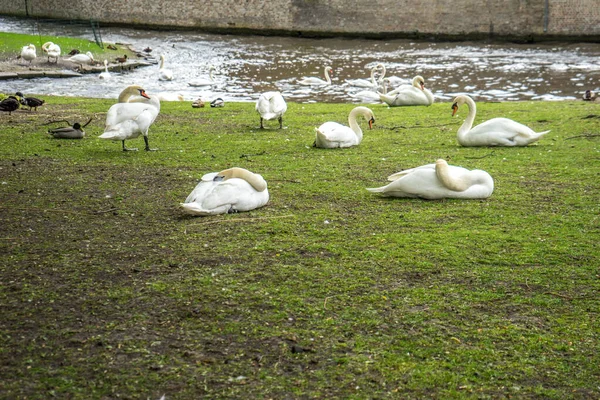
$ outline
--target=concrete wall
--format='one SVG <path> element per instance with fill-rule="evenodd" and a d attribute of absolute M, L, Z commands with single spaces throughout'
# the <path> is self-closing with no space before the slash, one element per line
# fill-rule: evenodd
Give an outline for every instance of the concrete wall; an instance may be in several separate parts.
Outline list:
<path fill-rule="evenodd" d="M 328 34 L 394 37 L 450 37 L 459 38 L 465 35 L 472 37 L 486 37 L 491 36 L 541 39 L 554 36 L 575 37 L 582 39 L 600 40 L 600 0 L 345 0 L 111 0 L 0 0 L 0 14 L 81 20 L 93 19 L 106 24 L 135 24 L 160 27 L 176 27 L 223 31 L 256 31 L 307 36 L 330 35 Z"/>

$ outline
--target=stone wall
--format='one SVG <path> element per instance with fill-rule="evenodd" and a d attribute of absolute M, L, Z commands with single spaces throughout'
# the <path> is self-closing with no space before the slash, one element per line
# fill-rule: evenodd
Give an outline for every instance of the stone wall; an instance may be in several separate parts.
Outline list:
<path fill-rule="evenodd" d="M 358 0 L 168 0 L 0 0 L 0 14 L 79 20 L 93 19 L 106 24 L 130 24 L 159 27 L 177 27 L 221 31 L 246 31 L 310 36 L 329 35 L 356 35 L 378 37 L 489 37 L 551 38 L 556 36 L 600 40 L 600 0 Z"/>

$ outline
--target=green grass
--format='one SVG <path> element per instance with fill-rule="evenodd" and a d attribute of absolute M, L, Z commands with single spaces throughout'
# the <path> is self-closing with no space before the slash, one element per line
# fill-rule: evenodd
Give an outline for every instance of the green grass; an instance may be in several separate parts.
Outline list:
<path fill-rule="evenodd" d="M 50 97 L 39 111 L 0 115 L 0 305 L 0 393 L 7 398 L 158 398 L 165 392 L 168 399 L 227 398 L 403 398 L 600 398 L 599 277 L 599 108 L 582 102 L 535 102 L 479 103 L 477 123 L 496 116 L 507 116 L 539 130 L 553 130 L 538 143 L 524 148 L 460 148 L 455 133 L 466 114 L 466 108 L 453 120 L 449 102 L 426 107 L 394 108 L 373 104 L 377 123 L 358 147 L 336 150 L 312 149 L 314 127 L 327 120 L 346 121 L 351 104 L 289 104 L 282 131 L 271 120 L 262 131 L 252 103 L 228 103 L 222 109 L 192 109 L 189 103 L 164 103 L 150 134 L 150 143 L 158 152 L 122 153 L 120 142 L 100 141 L 105 112 L 114 101 Z M 489 199 L 470 201 L 383 198 L 364 189 L 382 185 L 389 174 L 439 159 L 446 158 L 450 164 L 489 171 L 497 188 Z M 240 166 L 264 175 L 272 198 L 266 207 L 246 213 L 200 218 L 185 216 L 178 207 L 204 173 Z M 50 139 L 41 123 L 64 118 L 83 122 L 96 114 L 83 141 Z M 144 147 L 138 138 L 127 145 Z"/>
<path fill-rule="evenodd" d="M 73 49 L 77 49 L 82 53 L 89 51 L 98 59 L 104 56 L 111 57 L 121 56 L 126 53 L 130 57 L 133 53 L 128 49 L 120 45 L 116 46 L 118 50 L 111 50 L 106 47 L 109 43 L 104 43 L 104 48 L 99 47 L 94 41 L 80 38 L 62 37 L 42 35 L 35 35 L 15 33 L 0 32 L 0 60 L 13 58 L 21 53 L 22 47 L 31 43 L 35 45 L 38 57 L 40 57 L 43 53 L 41 49 L 44 43 L 51 41 L 59 45 L 61 48 L 63 56 L 67 54 Z"/>

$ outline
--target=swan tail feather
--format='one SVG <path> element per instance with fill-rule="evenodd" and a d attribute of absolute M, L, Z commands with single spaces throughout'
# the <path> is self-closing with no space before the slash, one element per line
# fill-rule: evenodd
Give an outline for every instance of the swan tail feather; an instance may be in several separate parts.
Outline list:
<path fill-rule="evenodd" d="M 365 189 L 373 193 L 383 193 L 385 189 L 385 186 L 377 188 L 367 188 Z"/>

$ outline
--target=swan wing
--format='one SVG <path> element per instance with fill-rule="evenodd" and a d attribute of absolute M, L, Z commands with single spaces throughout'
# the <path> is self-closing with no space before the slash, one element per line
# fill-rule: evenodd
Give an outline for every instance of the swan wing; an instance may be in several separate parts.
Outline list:
<path fill-rule="evenodd" d="M 513 120 L 505 118 L 495 118 L 484 122 L 472 128 L 468 133 L 468 137 L 476 143 L 486 145 L 493 146 L 497 145 L 504 146 L 523 146 L 538 140 L 549 131 L 537 132 L 526 126 Z"/>
<path fill-rule="evenodd" d="M 261 192 L 256 191 L 249 183 L 242 179 L 234 178 L 223 181 L 208 181 L 204 180 L 206 176 L 202 180 L 188 197 L 185 202 L 181 204 L 186 212 L 197 215 L 210 215 L 227 213 L 229 210 L 242 211 L 248 211 L 265 205 L 269 200 L 268 189 Z"/>
<path fill-rule="evenodd" d="M 326 122 L 316 129 L 316 141 L 318 147 L 326 147 L 330 148 L 341 147 L 349 147 L 358 144 L 356 133 L 349 127 L 335 122 Z"/>

